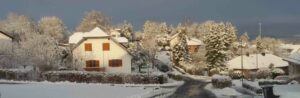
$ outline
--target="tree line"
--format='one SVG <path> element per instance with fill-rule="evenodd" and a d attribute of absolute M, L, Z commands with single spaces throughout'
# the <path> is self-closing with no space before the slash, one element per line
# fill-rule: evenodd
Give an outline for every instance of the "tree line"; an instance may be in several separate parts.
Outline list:
<path fill-rule="evenodd" d="M 237 36 L 237 30 L 235 26 L 229 22 L 225 22 L 207 21 L 202 23 L 194 22 L 184 21 L 175 26 L 169 25 L 165 22 L 153 21 L 145 21 L 142 31 L 134 31 L 132 24 L 126 21 L 116 25 L 112 25 L 111 18 L 96 10 L 91 11 L 87 12 L 78 25 L 75 31 L 81 32 L 85 32 L 89 31 L 95 27 L 99 27 L 106 31 L 116 28 L 120 29 L 123 36 L 129 39 L 129 42 L 127 46 L 128 50 L 134 55 L 135 63 L 138 67 L 148 66 L 154 62 L 156 52 L 163 50 L 161 49 L 173 49 L 172 52 L 174 55 L 175 65 L 178 65 L 189 70 L 195 74 L 200 72 L 206 67 L 212 70 L 222 71 L 226 69 L 224 63 L 230 58 L 241 54 L 235 53 L 239 46 L 236 44 L 242 38 L 246 43 L 249 39 L 245 33 L 239 40 Z M 0 54 L 8 54 L 10 55 L 0 59 L 0 66 L 9 68 L 14 67 L 32 65 L 37 67 L 41 70 L 53 70 L 57 69 L 61 66 L 73 66 L 72 61 L 66 56 L 70 55 L 70 49 L 58 45 L 61 43 L 66 43 L 70 34 L 63 22 L 59 17 L 53 16 L 45 16 L 36 22 L 31 17 L 14 13 L 9 13 L 6 18 L 0 21 L 0 30 L 10 34 L 14 37 L 13 49 L 5 49 L 1 48 Z M 199 49 L 199 52 L 194 54 L 189 54 L 187 50 L 186 36 L 189 38 L 196 38 L 201 40 L 204 42 L 205 46 Z M 254 43 L 261 43 L 265 45 L 260 45 L 262 49 L 267 49 L 276 52 L 277 46 L 282 41 L 272 38 L 262 38 L 262 40 L 257 39 L 251 42 Z M 179 37 L 181 41 L 179 44 L 173 47 L 167 47 L 170 43 L 168 42 L 171 35 L 176 33 L 180 33 Z"/>

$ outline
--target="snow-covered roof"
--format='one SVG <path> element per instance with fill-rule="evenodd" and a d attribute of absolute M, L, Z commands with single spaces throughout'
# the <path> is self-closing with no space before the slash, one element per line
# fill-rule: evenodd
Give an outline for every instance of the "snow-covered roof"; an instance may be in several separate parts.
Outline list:
<path fill-rule="evenodd" d="M 84 37 L 109 37 L 109 35 L 103 31 L 103 30 L 98 27 L 95 28 L 89 32 L 85 32 L 83 36 Z"/>
<path fill-rule="evenodd" d="M 125 37 L 113 37 L 117 42 L 122 43 L 128 43 L 128 39 Z"/>
<path fill-rule="evenodd" d="M 280 48 L 285 49 L 291 49 L 293 51 L 289 52 L 292 54 L 299 50 L 300 49 L 300 45 L 288 44 L 282 44 L 280 47 Z"/>
<path fill-rule="evenodd" d="M 76 32 L 72 34 L 69 38 L 69 43 L 74 44 L 78 43 L 83 37 L 84 33 L 80 32 Z"/>
<path fill-rule="evenodd" d="M 110 36 L 98 27 L 95 27 L 94 29 L 89 32 L 76 32 L 72 34 L 69 38 L 69 43 L 74 44 L 76 44 L 77 43 L 85 37 L 108 37 Z"/>
<path fill-rule="evenodd" d="M 298 50 L 286 58 L 284 58 L 284 60 L 295 63 L 300 64 L 300 50 Z"/>
<path fill-rule="evenodd" d="M 188 39 L 187 37 L 188 40 L 187 41 L 188 46 L 189 45 L 202 45 L 204 43 L 202 41 L 195 38 Z"/>
<path fill-rule="evenodd" d="M 14 38 L 10 35 L 2 31 L 0 31 L 0 33 L 12 39 Z"/>
<path fill-rule="evenodd" d="M 270 54 L 265 54 L 265 56 L 264 56 L 261 54 L 252 54 L 248 56 L 244 55 L 243 56 L 243 68 L 246 69 L 250 69 L 265 68 L 269 67 L 270 64 L 274 64 L 274 67 L 284 67 L 288 66 L 288 62 L 285 61 L 281 58 L 277 56 Z M 230 69 L 242 69 L 241 66 L 241 56 L 239 56 L 227 62 L 227 67 Z M 257 65 L 256 63 L 257 60 Z"/>

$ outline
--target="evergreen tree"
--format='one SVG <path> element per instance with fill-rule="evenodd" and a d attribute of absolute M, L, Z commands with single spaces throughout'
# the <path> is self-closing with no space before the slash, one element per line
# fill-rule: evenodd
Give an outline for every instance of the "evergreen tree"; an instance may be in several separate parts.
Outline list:
<path fill-rule="evenodd" d="M 179 33 L 178 38 L 179 36 L 179 43 L 177 43 L 177 44 L 173 46 L 172 50 L 173 58 L 175 65 L 180 65 L 180 62 L 189 62 L 191 60 L 189 55 L 187 43 L 186 28 L 180 28 L 177 32 Z"/>
<path fill-rule="evenodd" d="M 206 34 L 204 38 L 205 47 L 207 52 L 206 54 L 207 60 L 206 60 L 209 65 L 209 69 L 214 70 L 220 71 L 224 69 L 224 62 L 228 59 L 229 51 L 230 53 L 230 48 L 235 40 L 236 42 L 236 30 L 234 26 L 230 23 L 224 23 L 222 22 L 218 23 L 214 22 L 209 22 L 209 24 L 207 24 L 206 28 L 208 32 L 204 33 Z"/>

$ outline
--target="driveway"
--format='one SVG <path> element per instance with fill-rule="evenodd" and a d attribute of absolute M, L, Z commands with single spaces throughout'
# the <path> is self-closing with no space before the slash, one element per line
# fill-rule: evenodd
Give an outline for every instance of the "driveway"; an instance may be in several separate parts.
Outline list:
<path fill-rule="evenodd" d="M 182 79 L 186 82 L 176 90 L 174 94 L 168 97 L 169 98 L 217 98 L 213 93 L 203 88 L 207 85 L 207 82 L 201 81 L 202 80 L 197 80 L 186 77 L 183 78 L 185 79 Z"/>

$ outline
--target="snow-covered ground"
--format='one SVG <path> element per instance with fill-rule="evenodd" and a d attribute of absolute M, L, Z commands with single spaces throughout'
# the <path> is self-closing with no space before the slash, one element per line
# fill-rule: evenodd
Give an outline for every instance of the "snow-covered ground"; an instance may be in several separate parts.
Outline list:
<path fill-rule="evenodd" d="M 225 88 L 220 89 L 218 88 L 214 88 L 211 83 L 209 84 L 206 86 L 205 85 L 205 89 L 209 90 L 213 93 L 219 98 L 235 98 L 239 96 L 241 96 L 243 95 L 235 90 L 235 89 L 227 87 Z"/>
<path fill-rule="evenodd" d="M 273 90 L 275 95 L 280 95 L 280 98 L 300 98 L 300 85 L 298 84 L 292 84 L 290 85 L 274 85 Z M 235 89 L 241 90 L 243 89 L 240 89 L 242 85 L 242 82 L 239 80 L 234 80 L 233 83 L 235 85 Z M 252 86 L 261 87 L 258 85 L 258 81 L 251 82 L 243 81 L 246 82 L 249 84 L 249 82 Z M 262 96 L 256 95 L 256 96 L 253 97 L 257 98 L 262 98 Z M 250 92 L 252 91 L 248 90 L 246 91 Z M 244 88 L 243 90 L 245 90 Z"/>
<path fill-rule="evenodd" d="M 59 82 L 54 83 L 50 82 L 34 82 L 14 81 L 0 80 L 0 98 L 101 98 L 142 98 L 150 96 L 159 96 L 164 94 L 173 93 L 171 92 L 177 88 L 175 87 L 177 87 L 183 83 L 178 82 L 160 85 L 156 84 L 139 85 L 129 84 L 93 84 L 81 83 Z M 169 87 L 173 89 L 171 89 L 167 88 Z"/>
<path fill-rule="evenodd" d="M 280 95 L 280 98 L 300 98 L 300 85 L 298 84 L 294 84 L 296 85 L 274 85 L 274 92 L 276 95 Z"/>

